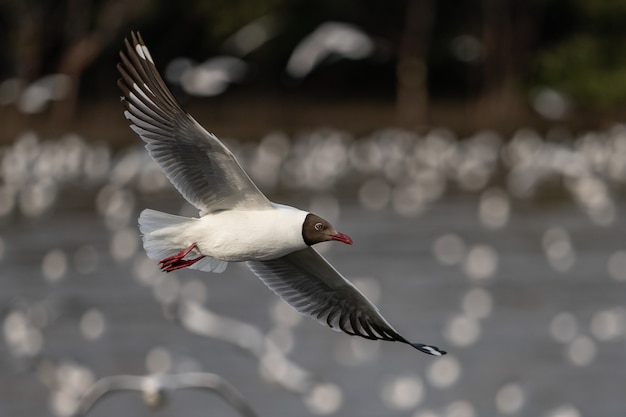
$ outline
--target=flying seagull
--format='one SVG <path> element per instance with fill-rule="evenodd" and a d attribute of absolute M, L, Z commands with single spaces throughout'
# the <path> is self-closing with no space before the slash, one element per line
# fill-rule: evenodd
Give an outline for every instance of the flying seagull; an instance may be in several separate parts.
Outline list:
<path fill-rule="evenodd" d="M 221 273 L 229 262 L 246 262 L 250 269 L 274 292 L 299 312 L 312 317 L 336 330 L 374 340 L 396 341 L 408 344 L 425 353 L 440 356 L 447 352 L 433 346 L 410 342 L 398 333 L 382 316 L 375 305 L 312 248 L 315 243 L 330 241 L 352 244 L 350 237 L 337 231 L 329 222 L 314 214 L 292 207 L 271 202 L 256 186 L 238 163 L 234 156 L 217 137 L 206 130 L 182 108 L 162 79 L 147 47 L 139 34 L 132 32 L 130 39 L 125 40 L 126 51 L 120 53 L 121 63 L 117 66 L 122 78 L 117 82 L 124 94 L 125 116 L 129 121 L 131 129 L 142 138 L 149 153 L 170 181 L 186 200 L 200 210 L 200 218 L 182 217 L 147 209 L 140 214 L 139 226 L 148 257 L 159 261 L 162 270 L 168 272 L 183 268 L 190 268 Z"/>
<path fill-rule="evenodd" d="M 259 417 L 246 401 L 245 397 L 230 384 L 218 375 L 210 373 L 202 373 L 192 372 L 180 374 L 160 374 L 143 376 L 129 375 L 115 375 L 102 378 L 95 382 L 82 397 L 76 410 L 74 417 L 84 416 L 104 397 L 117 392 L 126 391 L 136 391 L 141 392 L 144 402 L 155 409 L 163 405 L 166 400 L 168 392 L 186 389 L 206 390 L 214 392 L 219 395 L 244 417 Z"/>
<path fill-rule="evenodd" d="M 314 68 L 328 57 L 335 55 L 339 57 L 356 60 L 365 58 L 371 55 L 375 50 L 374 41 L 361 29 L 351 24 L 338 22 L 325 22 L 318 27 L 297 45 L 289 59 L 286 68 L 287 74 L 296 79 L 302 79 L 312 72 Z"/>

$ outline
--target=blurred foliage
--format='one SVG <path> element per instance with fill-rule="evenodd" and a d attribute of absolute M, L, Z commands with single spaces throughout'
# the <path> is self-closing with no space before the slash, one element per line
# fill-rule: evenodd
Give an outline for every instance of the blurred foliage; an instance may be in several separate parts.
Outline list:
<path fill-rule="evenodd" d="M 542 53 L 539 58 L 540 72 L 541 81 L 569 94 L 577 100 L 591 107 L 607 108 L 613 105 L 626 103 L 626 51 L 621 48 L 616 48 L 613 43 L 601 38 L 585 35 L 578 35 L 550 50 Z"/>
<path fill-rule="evenodd" d="M 579 0 L 577 1 L 557 1 L 548 19 L 552 20 L 566 21 L 554 43 L 549 38 L 537 55 L 537 83 L 542 83 L 565 92 L 588 107 L 597 107 L 601 110 L 613 105 L 626 103 L 626 50 L 623 46 L 626 35 L 626 0 Z M 566 14 L 560 15 L 564 9 Z"/>

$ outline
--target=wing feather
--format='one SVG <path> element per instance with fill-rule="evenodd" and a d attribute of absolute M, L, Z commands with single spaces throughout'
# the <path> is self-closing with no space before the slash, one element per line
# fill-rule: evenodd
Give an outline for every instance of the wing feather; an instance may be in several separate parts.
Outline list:
<path fill-rule="evenodd" d="M 164 172 L 170 181 L 185 199 L 204 213 L 230 209 L 250 210 L 271 209 L 273 205 L 259 190 L 239 164 L 234 156 L 217 137 L 203 129 L 192 116 L 185 112 L 166 85 L 159 73 L 144 42 L 139 34 L 131 33 L 131 40 L 125 39 L 126 51 L 120 52 L 121 62 L 117 65 L 121 76 L 118 84 L 124 96 L 125 116 L 130 122 L 132 128 L 146 144 L 147 151 Z"/>
<path fill-rule="evenodd" d="M 376 306 L 372 303 L 351 283 L 340 274 L 320 255 L 310 247 L 273 260 L 246 262 L 251 270 L 274 292 L 299 312 L 312 317 L 334 329 L 348 334 L 374 340 L 396 341 L 409 344 L 426 353 L 433 355 L 441 355 L 446 353 L 436 347 L 410 342 L 400 335 L 382 316 Z"/>

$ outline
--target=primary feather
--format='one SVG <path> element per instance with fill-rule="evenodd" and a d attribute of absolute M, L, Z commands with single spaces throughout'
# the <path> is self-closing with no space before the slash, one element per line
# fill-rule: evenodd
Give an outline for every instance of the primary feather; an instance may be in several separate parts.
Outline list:
<path fill-rule="evenodd" d="M 132 43 L 126 40 L 126 53 L 120 52 L 122 62 L 117 66 L 122 77 L 118 83 L 124 94 L 126 110 L 125 115 L 131 123 L 131 127 L 143 140 L 149 153 L 183 197 L 204 213 L 208 213 L 230 209 L 251 209 L 272 208 L 271 202 L 262 194 L 241 167 L 233 155 L 216 136 L 206 131 L 192 116 L 185 112 L 166 86 L 139 34 L 131 33 Z"/>

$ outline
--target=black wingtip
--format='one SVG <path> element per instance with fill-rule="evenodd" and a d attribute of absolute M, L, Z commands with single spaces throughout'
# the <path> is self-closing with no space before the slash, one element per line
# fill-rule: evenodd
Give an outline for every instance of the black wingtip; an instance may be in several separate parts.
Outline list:
<path fill-rule="evenodd" d="M 424 353 L 429 354 L 435 356 L 442 356 L 447 354 L 447 352 L 438 348 L 438 347 L 416 343 L 409 343 L 410 345 Z"/>

